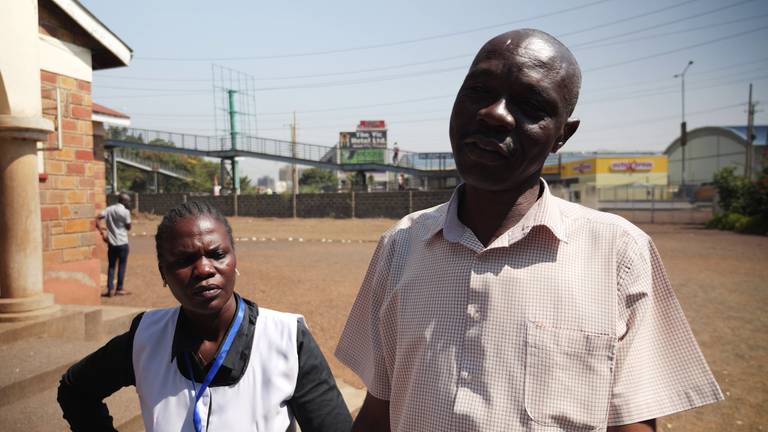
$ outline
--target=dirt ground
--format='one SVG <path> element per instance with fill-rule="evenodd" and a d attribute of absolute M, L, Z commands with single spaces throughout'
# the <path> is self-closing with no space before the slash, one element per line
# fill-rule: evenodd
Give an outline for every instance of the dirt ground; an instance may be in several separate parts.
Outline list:
<path fill-rule="evenodd" d="M 676 293 L 698 342 L 726 398 L 724 402 L 659 419 L 658 431 L 768 431 L 768 291 L 768 238 L 705 229 L 694 225 L 641 225 L 657 245 Z M 361 388 L 363 383 L 332 355 L 380 235 L 394 224 L 394 220 L 378 219 L 335 220 L 331 219 L 261 219 L 231 217 L 240 274 L 236 290 L 245 297 L 254 300 L 262 307 L 304 314 L 336 377 Z M 159 220 L 156 216 L 135 218 L 125 287 L 135 295 L 103 299 L 103 304 L 159 308 L 178 305 L 169 291 L 164 288 L 157 269 L 153 237 Z"/>

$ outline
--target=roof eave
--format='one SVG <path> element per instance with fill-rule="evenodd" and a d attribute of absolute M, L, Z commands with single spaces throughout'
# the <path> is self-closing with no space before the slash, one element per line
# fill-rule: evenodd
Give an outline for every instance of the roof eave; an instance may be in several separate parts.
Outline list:
<path fill-rule="evenodd" d="M 109 68 L 129 66 L 132 58 L 132 50 L 82 5 L 76 0 L 51 0 L 56 4 L 76 22 L 106 50 L 99 52 L 94 52 L 94 69 L 105 69 Z"/>

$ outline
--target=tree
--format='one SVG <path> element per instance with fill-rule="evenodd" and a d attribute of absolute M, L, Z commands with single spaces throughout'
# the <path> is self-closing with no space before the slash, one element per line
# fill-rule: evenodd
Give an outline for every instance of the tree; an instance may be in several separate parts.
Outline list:
<path fill-rule="evenodd" d="M 241 176 L 240 179 L 240 193 L 247 195 L 253 195 L 257 194 L 258 187 L 251 184 L 252 180 L 247 176 Z"/>
<path fill-rule="evenodd" d="M 309 168 L 304 171 L 301 178 L 299 180 L 299 184 L 303 186 L 313 185 L 334 184 L 334 185 L 338 183 L 337 177 L 335 175 L 332 171 L 326 170 L 319 168 Z"/>

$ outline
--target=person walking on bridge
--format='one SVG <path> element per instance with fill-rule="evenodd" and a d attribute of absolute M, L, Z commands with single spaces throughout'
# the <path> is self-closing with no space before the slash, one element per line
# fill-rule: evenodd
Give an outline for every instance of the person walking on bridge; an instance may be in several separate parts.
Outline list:
<path fill-rule="evenodd" d="M 108 260 L 109 264 L 108 273 L 107 291 L 106 296 L 111 298 L 115 295 L 128 295 L 131 293 L 124 289 L 124 280 L 129 249 L 127 231 L 131 229 L 131 218 L 129 208 L 132 200 L 128 194 L 121 194 L 118 198 L 118 203 L 108 207 L 99 214 L 96 218 L 96 228 L 100 233 L 104 241 L 108 243 Z M 114 285 L 115 268 L 119 260 L 117 288 Z M 102 229 L 101 224 L 101 219 L 106 219 L 106 230 Z"/>

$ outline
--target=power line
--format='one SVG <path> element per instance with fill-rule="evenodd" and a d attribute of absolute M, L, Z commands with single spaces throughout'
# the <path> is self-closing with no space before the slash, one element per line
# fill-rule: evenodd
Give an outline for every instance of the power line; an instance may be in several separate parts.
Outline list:
<path fill-rule="evenodd" d="M 330 54 L 372 49 L 395 46 L 438 39 L 461 35 L 519 23 L 553 16 L 589 7 L 610 1 L 611 0 L 599 0 L 594 2 L 579 6 L 533 17 L 495 25 L 452 33 L 409 40 L 369 46 L 305 53 L 295 54 L 289 54 L 266 56 L 225 58 L 208 58 L 204 59 L 196 58 L 163 58 L 141 57 L 134 57 L 134 59 L 157 61 L 231 61 L 272 59 L 298 57 Z"/>
<path fill-rule="evenodd" d="M 323 74 L 296 76 L 290 76 L 254 78 L 255 81 L 284 80 L 291 79 L 297 79 L 314 78 L 352 74 L 374 72 L 385 70 L 409 67 L 440 62 L 452 60 L 474 56 L 474 54 L 466 54 L 457 56 L 400 65 L 394 66 L 388 66 L 371 69 Z M 179 82 L 179 81 L 190 82 L 210 82 L 212 79 L 174 79 L 152 78 L 111 77 L 110 76 L 98 77 L 101 79 L 105 78 L 150 81 Z"/>
<path fill-rule="evenodd" d="M 644 41 L 650 39 L 695 31 L 697 30 L 710 29 L 713 27 L 742 22 L 766 17 L 768 14 L 763 14 L 756 16 L 752 16 L 745 18 L 697 27 L 676 31 L 641 37 L 639 38 L 611 42 L 603 44 L 589 46 L 580 48 L 576 48 L 573 50 L 585 50 L 597 48 L 601 48 L 616 45 L 638 41 Z M 644 29 L 637 32 L 647 30 Z"/>
<path fill-rule="evenodd" d="M 633 20 L 639 18 L 651 15 L 672 9 L 691 3 L 698 1 L 699 0 L 688 0 L 681 3 L 675 5 L 669 6 L 651 11 L 614 21 L 587 28 L 558 35 L 558 38 L 565 37 L 613 25 Z M 748 1 L 755 1 L 753 0 L 745 0 Z"/>
<path fill-rule="evenodd" d="M 360 79 L 356 80 L 340 81 L 325 83 L 319 83 L 302 85 L 275 87 L 269 87 L 250 89 L 243 92 L 252 92 L 281 90 L 311 88 L 316 88 L 366 83 L 399 79 L 456 71 L 457 70 L 465 70 L 469 67 L 465 65 L 464 66 L 419 72 L 381 77 Z M 194 92 L 199 89 L 161 89 L 139 88 L 113 87 L 111 86 L 98 86 L 97 88 L 139 91 L 179 91 Z M 204 91 L 207 93 L 212 93 L 212 91 Z"/>
<path fill-rule="evenodd" d="M 661 27 L 695 18 L 717 12 L 743 4 L 755 1 L 753 0 L 745 0 L 738 3 L 733 4 L 714 9 L 709 11 L 674 20 L 661 24 L 655 25 L 641 29 L 621 34 L 598 39 L 591 41 L 571 46 L 570 49 L 577 49 L 581 47 L 595 43 L 642 32 Z"/>
<path fill-rule="evenodd" d="M 581 72 L 586 73 L 609 68 L 658 57 L 698 47 L 707 45 L 729 39 L 741 36 L 763 30 L 768 29 L 768 26 L 765 26 L 731 35 L 700 43 L 673 50 L 642 57 L 607 65 L 602 66 L 587 70 Z"/>

